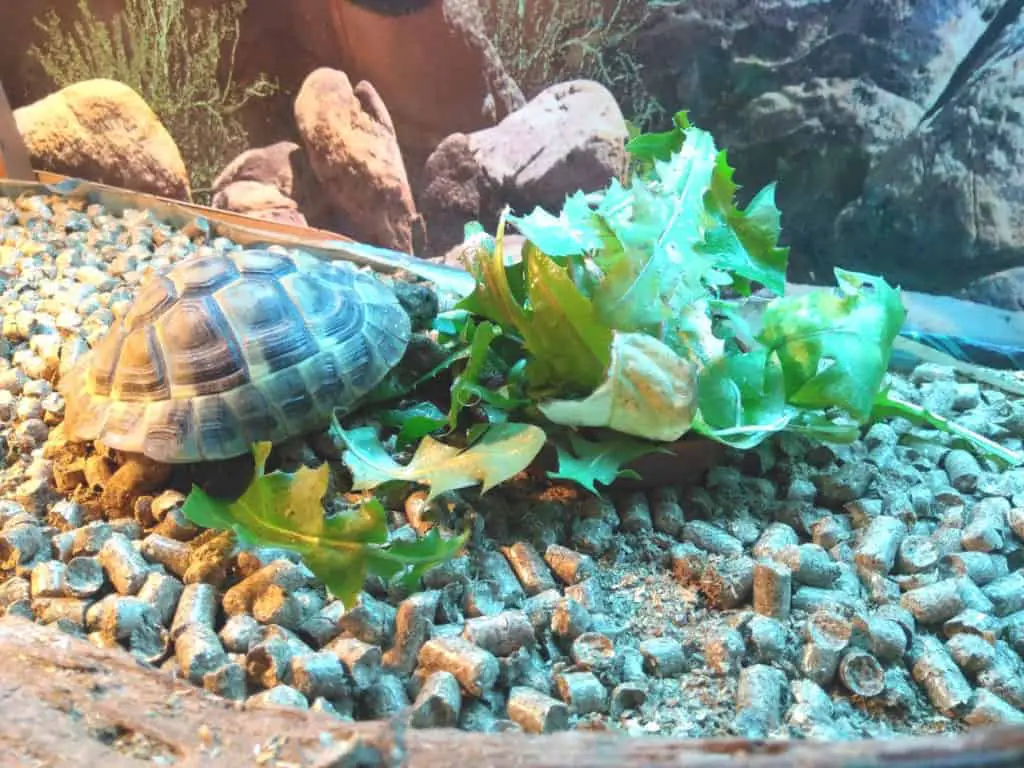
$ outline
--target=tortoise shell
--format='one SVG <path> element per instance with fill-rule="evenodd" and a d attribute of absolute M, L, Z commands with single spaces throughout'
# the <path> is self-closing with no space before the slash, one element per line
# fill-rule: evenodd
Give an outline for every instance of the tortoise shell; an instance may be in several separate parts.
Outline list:
<path fill-rule="evenodd" d="M 69 440 L 97 440 L 115 450 L 143 454 L 158 462 L 177 463 L 225 459 L 248 453 L 254 441 L 276 442 L 327 426 L 335 409 L 349 410 L 401 360 L 411 335 L 410 319 L 389 287 L 346 263 L 325 263 L 308 254 L 252 249 L 186 259 L 164 274 L 146 277 L 130 310 L 66 373 L 59 387 L 66 400 L 64 428 Z"/>

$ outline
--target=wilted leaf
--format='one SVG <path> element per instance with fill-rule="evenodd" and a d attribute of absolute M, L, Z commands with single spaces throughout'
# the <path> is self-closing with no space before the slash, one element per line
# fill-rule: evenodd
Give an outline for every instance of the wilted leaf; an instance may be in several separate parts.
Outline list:
<path fill-rule="evenodd" d="M 443 444 L 429 437 L 424 437 L 408 466 L 399 464 L 385 450 L 372 427 L 361 427 L 349 431 L 338 429 L 347 446 L 342 458 L 353 474 L 355 490 L 371 489 L 385 482 L 396 480 L 425 484 L 430 487 L 428 499 L 446 491 L 481 484 L 484 492 L 524 470 L 535 458 L 543 446 L 546 438 L 544 431 L 539 427 L 525 424 L 504 423 L 491 425 L 479 440 L 466 450 Z"/>
<path fill-rule="evenodd" d="M 605 381 L 587 397 L 579 400 L 548 400 L 537 405 L 545 417 L 558 424 L 579 427 L 607 427 L 622 433 L 653 440 L 673 441 L 680 438 L 689 428 L 697 406 L 697 366 L 680 357 L 667 346 L 651 336 L 615 332 L 612 348 L 612 360 Z"/>

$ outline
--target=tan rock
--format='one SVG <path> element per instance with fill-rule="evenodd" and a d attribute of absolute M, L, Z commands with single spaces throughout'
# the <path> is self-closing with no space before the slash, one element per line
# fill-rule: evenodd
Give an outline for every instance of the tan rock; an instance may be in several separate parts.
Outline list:
<path fill-rule="evenodd" d="M 281 141 L 271 145 L 247 150 L 239 155 L 224 168 L 213 183 L 213 206 L 242 213 L 254 213 L 280 207 L 282 200 L 291 204 L 284 206 L 295 209 L 295 223 L 301 220 L 317 227 L 328 227 L 331 222 L 330 206 L 302 148 L 294 142 Z"/>
<path fill-rule="evenodd" d="M 38 169 L 186 201 L 191 199 L 187 170 L 175 142 L 142 97 L 131 88 L 115 80 L 95 79 L 76 83 L 14 112 L 19 131 L 27 144 L 33 165 Z"/>
<path fill-rule="evenodd" d="M 309 75 L 296 97 L 294 108 L 297 126 L 305 144 L 310 164 L 334 210 L 343 220 L 344 233 L 365 242 L 410 253 L 413 245 L 413 230 L 419 223 L 402 156 L 388 110 L 371 84 L 362 80 L 354 88 L 344 72 L 322 67 Z"/>
<path fill-rule="evenodd" d="M 468 134 L 453 134 L 438 146 L 425 165 L 420 208 L 428 227 L 429 255 L 440 255 L 462 241 L 464 223 L 476 219 L 492 232 L 501 209 L 508 203 L 519 214 L 540 206 L 554 213 L 562 207 L 566 196 L 578 190 L 596 191 L 624 173 L 627 161 L 625 143 L 628 136 L 624 117 L 613 95 L 603 85 L 586 79 L 559 83 L 542 91 L 528 104 L 493 127 Z"/>
<path fill-rule="evenodd" d="M 212 207 L 243 214 L 265 220 L 302 226 L 308 226 L 307 220 L 299 211 L 296 202 L 283 194 L 276 186 L 255 181 L 245 180 L 228 184 L 215 193 L 212 200 Z"/>

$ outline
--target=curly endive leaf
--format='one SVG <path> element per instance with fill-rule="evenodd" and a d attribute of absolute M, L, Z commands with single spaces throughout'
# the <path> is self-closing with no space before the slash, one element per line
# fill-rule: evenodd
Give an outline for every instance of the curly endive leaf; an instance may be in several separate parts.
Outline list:
<path fill-rule="evenodd" d="M 329 468 L 325 463 L 316 469 L 302 467 L 294 473 L 276 471 L 266 475 L 265 466 L 272 444 L 263 441 L 253 447 L 255 466 L 253 481 L 235 502 L 216 499 L 195 486 L 184 503 L 183 512 L 189 520 L 200 526 L 233 531 L 241 544 L 283 548 L 298 552 L 311 570 L 348 608 L 355 604 L 367 575 L 371 573 L 387 580 L 398 578 L 402 583 L 414 583 L 425 570 L 452 557 L 464 545 L 465 535 L 444 540 L 435 532 L 412 544 L 398 542 L 390 543 L 385 510 L 378 500 L 372 499 L 332 517 L 324 516 L 323 498 L 327 490 Z"/>
<path fill-rule="evenodd" d="M 423 439 L 409 464 L 401 465 L 390 456 L 380 442 L 373 427 L 362 427 L 349 430 L 337 428 L 347 446 L 342 458 L 353 474 L 355 490 L 371 489 L 385 482 L 397 480 L 430 485 L 428 499 L 446 491 L 481 484 L 484 492 L 524 470 L 535 458 L 545 443 L 546 435 L 540 427 L 525 424 L 504 423 L 491 425 L 479 440 L 466 450 L 440 443 L 428 436 Z"/>

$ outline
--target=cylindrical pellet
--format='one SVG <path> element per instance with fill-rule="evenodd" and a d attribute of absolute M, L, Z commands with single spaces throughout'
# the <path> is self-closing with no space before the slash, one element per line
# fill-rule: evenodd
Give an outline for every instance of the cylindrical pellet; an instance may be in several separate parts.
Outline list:
<path fill-rule="evenodd" d="M 225 649 L 231 653 L 246 654 L 256 642 L 262 628 L 260 624 L 250 614 L 242 613 L 227 618 L 219 633 L 220 638 Z"/>
<path fill-rule="evenodd" d="M 200 624 L 193 624 L 185 629 L 178 637 L 175 643 L 175 657 L 184 676 L 194 684 L 201 685 L 205 675 L 226 663 L 228 659 L 217 635 L 213 629 Z"/>
<path fill-rule="evenodd" d="M 245 709 L 287 709 L 308 710 L 309 702 L 302 694 L 287 684 L 280 684 L 247 698 L 244 704 Z"/>
<path fill-rule="evenodd" d="M 691 520 L 684 524 L 682 532 L 682 538 L 707 552 L 728 557 L 740 557 L 743 553 L 743 545 L 741 541 L 720 527 L 702 520 Z"/>
<path fill-rule="evenodd" d="M 528 733 L 543 734 L 567 730 L 569 725 L 569 711 L 565 704 L 549 696 L 524 686 L 513 686 L 509 693 L 507 705 L 508 716 Z"/>
<path fill-rule="evenodd" d="M 904 523 L 897 518 L 885 515 L 881 515 L 871 520 L 860 541 L 855 548 L 855 560 L 858 567 L 864 571 L 888 574 L 893 569 L 899 547 L 907 532 Z"/>
<path fill-rule="evenodd" d="M 758 663 L 776 663 L 789 655 L 791 650 L 791 641 L 790 634 L 787 628 L 781 621 L 762 615 L 755 615 L 750 618 L 746 625 L 747 640 L 754 660 Z"/>
<path fill-rule="evenodd" d="M 382 653 L 379 647 L 364 642 L 354 637 L 338 637 L 326 646 L 326 650 L 336 655 L 343 664 L 358 690 L 364 690 L 371 686 L 379 678 L 382 668 Z"/>
<path fill-rule="evenodd" d="M 959 667 L 966 673 L 976 675 L 993 665 L 996 659 L 996 652 L 994 646 L 978 635 L 963 633 L 959 633 L 950 638 L 946 644 L 946 648 L 950 655 Z"/>
<path fill-rule="evenodd" d="M 972 493 L 975 489 L 982 472 L 980 465 L 972 453 L 962 449 L 953 449 L 946 454 L 943 465 L 948 476 L 951 487 L 962 493 Z"/>
<path fill-rule="evenodd" d="M 570 643 L 591 628 L 592 618 L 588 610 L 574 600 L 567 598 L 563 598 L 555 605 L 552 615 L 550 627 L 553 635 L 566 643 Z"/>
<path fill-rule="evenodd" d="M 168 571 L 181 579 L 188 569 L 191 551 L 187 543 L 181 542 L 156 534 L 151 534 L 142 541 L 141 552 L 148 560 L 164 566 Z"/>
<path fill-rule="evenodd" d="M 251 645 L 246 654 L 246 666 L 248 677 L 259 682 L 264 688 L 271 688 L 281 683 L 286 683 L 290 681 L 290 666 L 292 658 L 299 653 L 298 649 L 286 639 L 279 637 L 269 637 L 258 641 Z M 183 636 L 193 628 L 202 625 L 194 625 L 184 631 Z"/>
<path fill-rule="evenodd" d="M 640 643 L 639 648 L 644 660 L 644 668 L 652 676 L 665 678 L 674 677 L 682 673 L 685 668 L 685 658 L 681 643 L 675 639 L 663 637 L 645 639 Z"/>
<path fill-rule="evenodd" d="M 970 726 L 1001 725 L 1024 725 L 1024 712 L 1017 708 L 998 696 L 984 688 L 979 688 L 975 693 L 975 697 L 970 711 L 964 715 L 964 721 Z"/>
<path fill-rule="evenodd" d="M 941 642 L 936 638 L 926 635 L 915 638 L 911 651 L 912 672 L 914 680 L 925 689 L 929 699 L 939 712 L 950 717 L 956 717 L 968 711 L 974 693 L 967 680 Z"/>
<path fill-rule="evenodd" d="M 951 618 L 964 609 L 964 602 L 956 579 L 945 579 L 934 584 L 918 588 L 904 593 L 900 600 L 900 605 L 910 611 L 916 620 L 926 625 L 932 625 L 941 623 Z"/>
<path fill-rule="evenodd" d="M 328 699 L 338 699 L 350 691 L 346 672 L 337 656 L 326 651 L 294 655 L 290 661 L 290 684 L 310 700 L 321 696 Z"/>
<path fill-rule="evenodd" d="M 671 486 L 665 486 L 654 489 L 651 493 L 651 516 L 654 529 L 676 539 L 680 534 L 685 523 L 685 513 L 680 503 L 678 490 Z"/>
<path fill-rule="evenodd" d="M 375 598 L 367 592 L 361 592 L 355 606 L 341 615 L 339 622 L 340 629 L 367 643 L 380 646 L 390 643 L 396 632 L 397 609 L 388 603 Z"/>
<path fill-rule="evenodd" d="M 419 653 L 419 665 L 428 671 L 443 670 L 452 673 L 466 692 L 478 697 L 493 686 L 497 680 L 499 672 L 499 663 L 494 655 L 462 638 L 434 638 L 425 643 Z"/>
<path fill-rule="evenodd" d="M 792 580 L 802 584 L 823 588 L 831 588 L 839 575 L 839 566 L 831 557 L 826 550 L 815 544 L 803 544 L 796 546 L 787 546 L 776 552 L 774 559 L 788 567 L 792 574 Z"/>
<path fill-rule="evenodd" d="M 237 662 L 229 662 L 203 676 L 203 685 L 204 689 L 227 699 L 240 701 L 245 699 L 248 692 L 245 668 Z"/>
<path fill-rule="evenodd" d="M 708 554 L 690 542 L 684 542 L 672 546 L 670 553 L 671 566 L 673 577 L 681 584 L 685 586 L 698 583 L 702 578 L 709 561 Z"/>
<path fill-rule="evenodd" d="M 762 560 L 774 560 L 777 553 L 789 546 L 799 545 L 799 537 L 797 533 L 789 524 L 774 522 L 767 527 L 754 545 L 752 552 L 755 558 Z"/>
<path fill-rule="evenodd" d="M 67 565 L 59 560 L 48 560 L 39 563 L 32 568 L 31 575 L 31 593 L 33 597 L 64 597 L 67 593 Z"/>
<path fill-rule="evenodd" d="M 537 643 L 533 626 L 524 612 L 520 610 L 506 610 L 496 615 L 471 619 L 465 622 L 463 637 L 469 641 L 497 656 L 508 656 L 522 647 L 529 647 Z"/>
<path fill-rule="evenodd" d="M 839 678 L 847 689 L 856 695 L 868 698 L 879 695 L 885 688 L 884 670 L 877 660 L 868 652 L 855 648 L 849 648 L 843 654 L 838 667 Z"/>
<path fill-rule="evenodd" d="M 1008 562 L 1006 556 L 978 551 L 965 551 L 946 554 L 943 559 L 944 563 L 954 575 L 968 578 L 978 586 L 983 587 L 993 581 L 1009 574 Z"/>
<path fill-rule="evenodd" d="M 439 591 L 429 591 L 415 594 L 402 601 L 397 610 L 394 644 L 383 656 L 383 667 L 401 677 L 407 677 L 414 669 L 421 649 L 430 636 L 440 595 Z"/>
<path fill-rule="evenodd" d="M 590 556 L 557 544 L 550 544 L 545 551 L 544 558 L 550 568 L 565 585 L 573 585 L 590 576 L 595 572 L 595 566 L 594 561 Z"/>
<path fill-rule="evenodd" d="M 752 595 L 754 578 L 755 563 L 750 557 L 738 556 L 711 563 L 705 568 L 701 581 L 701 589 L 711 606 L 724 610 L 736 608 L 748 602 Z"/>
<path fill-rule="evenodd" d="M 144 583 L 150 571 L 150 567 L 140 552 L 134 547 L 129 539 L 121 534 L 112 534 L 102 546 L 97 558 L 115 589 L 122 595 L 135 595 Z"/>
<path fill-rule="evenodd" d="M 653 530 L 653 524 L 650 506 L 647 498 L 643 491 L 631 491 L 620 495 L 616 500 L 616 508 L 619 515 L 622 530 L 636 533 Z"/>
<path fill-rule="evenodd" d="M 963 530 L 961 541 L 964 549 L 969 551 L 992 552 L 1001 550 L 1009 533 L 1007 519 L 1011 506 L 1007 499 L 1000 497 L 988 497 L 980 500 L 971 508 L 967 524 Z"/>
<path fill-rule="evenodd" d="M 759 614 L 782 620 L 788 619 L 791 609 L 792 587 L 792 578 L 790 569 L 783 564 L 767 560 L 755 564 L 753 579 L 753 608 Z"/>
<path fill-rule="evenodd" d="M 170 629 L 171 640 L 176 640 L 187 627 L 198 623 L 213 630 L 218 610 L 218 596 L 216 591 L 211 585 L 204 583 L 193 583 L 184 586 L 177 604 Z"/>
<path fill-rule="evenodd" d="M 939 556 L 938 550 L 932 540 L 926 536 L 916 535 L 909 535 L 904 538 L 899 547 L 896 568 L 900 574 L 918 574 L 933 569 L 938 562 Z"/>
<path fill-rule="evenodd" d="M 77 626 L 86 627 L 87 623 L 87 612 L 91 605 L 89 601 L 77 598 L 57 597 L 43 597 L 34 599 L 31 603 L 32 615 L 39 623 L 48 624 L 60 621 L 69 621 Z M 10 606 L 8 606 L 8 615 L 10 615 Z"/>
<path fill-rule="evenodd" d="M 92 556 L 83 555 L 70 558 L 67 563 L 66 578 L 66 588 L 68 596 L 83 598 L 88 598 L 97 595 L 103 588 L 106 582 L 106 577 L 98 559 Z"/>
<path fill-rule="evenodd" d="M 404 684 L 398 677 L 389 673 L 381 675 L 369 688 L 362 692 L 360 699 L 364 715 L 371 719 L 386 719 L 399 713 L 409 705 L 409 698 Z"/>
<path fill-rule="evenodd" d="M 607 609 L 607 596 L 595 577 L 589 577 L 573 585 L 567 586 L 564 591 L 564 596 L 575 601 L 592 613 L 604 613 Z"/>
<path fill-rule="evenodd" d="M 276 585 L 289 592 L 300 589 L 308 585 L 310 575 L 307 569 L 288 560 L 275 560 L 246 577 L 225 592 L 222 601 L 224 611 L 228 615 L 245 612 L 251 612 L 254 602 L 270 585 Z"/>
<path fill-rule="evenodd" d="M 573 641 L 570 654 L 573 661 L 579 669 L 589 669 L 604 670 L 609 668 L 614 664 L 616 653 L 612 640 L 605 635 L 595 632 L 588 632 L 579 636 Z"/>
<path fill-rule="evenodd" d="M 532 596 L 556 587 L 553 575 L 542 557 L 532 545 L 526 542 L 517 542 L 513 545 L 501 548 L 527 595 Z"/>
<path fill-rule="evenodd" d="M 994 614 L 998 617 L 1003 617 L 1019 611 L 1024 610 L 1024 569 L 1019 569 L 1007 575 L 994 580 L 981 589 L 982 593 L 991 601 Z"/>
<path fill-rule="evenodd" d="M 703 654 L 708 671 L 715 675 L 722 676 L 729 676 L 734 674 L 741 668 L 746 648 L 742 635 L 737 629 L 720 623 L 705 632 Z"/>
<path fill-rule="evenodd" d="M 451 673 L 438 669 L 427 676 L 420 691 L 412 705 L 412 712 L 410 718 L 410 725 L 415 728 L 433 728 L 454 727 L 458 724 L 462 705 L 462 694 L 458 682 Z"/>
<path fill-rule="evenodd" d="M 559 696 L 569 707 L 572 713 L 578 715 L 607 711 L 608 703 L 608 692 L 597 677 L 589 671 L 579 671 L 560 674 L 555 676 L 555 686 Z"/>
<path fill-rule="evenodd" d="M 755 664 L 740 670 L 736 696 L 737 710 L 754 710 L 763 717 L 769 729 L 776 729 L 781 723 L 787 679 L 784 673 L 776 668 L 761 664 Z"/>

